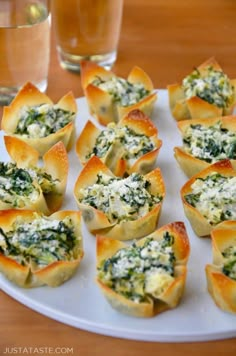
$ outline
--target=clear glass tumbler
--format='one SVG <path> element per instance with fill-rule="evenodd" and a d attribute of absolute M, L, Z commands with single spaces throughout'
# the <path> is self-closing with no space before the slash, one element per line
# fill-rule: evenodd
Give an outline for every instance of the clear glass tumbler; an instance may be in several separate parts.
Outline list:
<path fill-rule="evenodd" d="M 50 52 L 50 15 L 47 0 L 1 0 L 0 3 L 0 91 L 0 105 L 7 105 L 14 97 L 22 85 L 29 81 L 36 85 L 41 91 L 45 91 L 47 87 L 47 82 Z"/>
<path fill-rule="evenodd" d="M 57 49 L 61 66 L 65 69 L 76 71 L 80 70 L 79 64 L 81 59 L 91 60 L 96 62 L 100 65 L 109 68 L 113 65 L 117 56 L 117 50 L 122 20 L 123 0 L 52 0 L 52 12 L 53 20 L 56 36 Z"/>

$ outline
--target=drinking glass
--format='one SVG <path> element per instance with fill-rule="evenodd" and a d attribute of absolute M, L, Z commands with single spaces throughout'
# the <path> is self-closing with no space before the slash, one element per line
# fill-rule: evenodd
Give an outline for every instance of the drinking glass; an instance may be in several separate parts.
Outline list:
<path fill-rule="evenodd" d="M 28 81 L 36 85 L 41 91 L 45 91 L 47 87 L 47 81 L 50 51 L 50 15 L 47 0 L 1 0 L 0 3 L 0 91 L 0 105 L 8 105 L 21 87 Z"/>
<path fill-rule="evenodd" d="M 65 69 L 76 71 L 80 71 L 80 60 L 84 59 L 94 61 L 100 65 L 110 69 L 117 57 L 117 50 L 121 26 L 123 5 L 123 0 L 52 0 L 52 14 L 56 37 L 57 48 L 60 64 Z"/>

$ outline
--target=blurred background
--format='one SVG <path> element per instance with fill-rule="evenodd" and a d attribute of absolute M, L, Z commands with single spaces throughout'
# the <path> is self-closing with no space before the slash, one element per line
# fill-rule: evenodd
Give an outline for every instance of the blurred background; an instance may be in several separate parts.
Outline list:
<path fill-rule="evenodd" d="M 151 77 L 156 88 L 165 88 L 167 84 L 178 82 L 195 67 L 213 55 L 231 79 L 236 77 L 236 25 L 235 21 L 236 11 L 236 0 L 128 0 L 124 0 L 124 5 L 122 25 L 118 51 L 118 57 L 113 69 L 116 74 L 125 77 L 133 66 L 137 65 L 144 69 Z M 72 89 L 76 97 L 83 95 L 81 88 L 79 75 L 63 70 L 59 64 L 55 48 L 55 39 L 54 30 L 52 25 L 51 56 L 48 89 L 53 100 L 57 100 L 59 92 L 64 93 L 68 90 Z M 55 95 L 53 88 L 57 87 Z"/>

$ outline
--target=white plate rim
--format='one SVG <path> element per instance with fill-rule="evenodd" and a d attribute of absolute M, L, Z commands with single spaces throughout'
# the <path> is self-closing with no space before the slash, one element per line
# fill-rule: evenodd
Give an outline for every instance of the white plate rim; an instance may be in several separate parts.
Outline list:
<path fill-rule="evenodd" d="M 44 294 L 44 287 L 36 291 L 33 296 L 39 292 L 39 299 L 35 299 L 31 294 L 31 290 L 23 290 L 7 281 L 4 276 L 0 276 L 0 287 L 2 291 L 29 308 L 38 312 L 45 316 L 74 327 L 104 335 L 127 339 L 143 341 L 174 342 L 188 342 L 218 340 L 228 338 L 236 337 L 236 324 L 234 327 L 235 316 L 224 313 L 217 308 L 211 298 L 207 293 L 206 286 L 201 286 L 204 293 L 204 301 L 206 305 L 210 309 L 210 313 L 217 313 L 216 321 L 229 320 L 229 326 L 225 326 L 217 328 L 207 327 L 201 331 L 200 328 L 188 329 L 186 333 L 181 332 L 179 328 L 170 332 L 166 331 L 168 328 L 163 331 L 146 328 L 142 329 L 135 328 L 136 323 L 142 324 L 142 321 L 131 318 L 134 322 L 130 322 L 130 326 L 123 327 L 121 321 L 118 326 L 111 323 L 98 321 L 96 318 L 90 320 L 81 316 L 76 316 L 61 309 L 54 308 L 49 304 L 41 302 L 40 293 Z M 177 131 L 176 124 L 170 113 L 168 106 L 168 96 L 166 90 L 158 90 L 158 100 L 156 104 L 153 116 L 158 128 L 160 137 L 165 145 L 167 137 L 172 142 L 171 149 L 176 142 L 180 143 L 180 137 Z M 89 113 L 85 98 L 77 98 L 79 112 L 77 118 L 77 123 L 78 127 L 77 134 L 78 135 L 88 118 L 96 123 Z M 193 239 L 193 243 L 200 244 L 200 241 L 194 242 L 197 238 L 194 234 L 186 218 L 182 214 L 181 219 L 174 219 L 184 221 L 188 231 Z M 176 164 L 175 169 L 178 174 L 178 186 L 186 179 L 173 159 L 169 164 Z M 211 252 L 207 241 L 203 242 L 204 248 L 208 248 L 207 253 L 205 257 L 208 263 L 211 263 Z M 159 166 L 162 170 L 168 171 L 164 157 L 163 156 Z M 158 316 L 149 321 L 153 325 L 153 320 L 161 318 L 164 326 L 165 322 L 165 312 Z M 127 316 L 113 314 L 117 321 L 122 320 L 128 321 Z M 171 310 L 166 313 L 168 321 L 171 318 L 171 313 L 175 316 L 175 311 Z M 166 153 L 171 157 L 170 147 L 166 147 Z M 181 302 L 181 310 L 185 310 L 184 302 Z M 69 288 L 74 289 L 70 286 L 77 282 L 72 279 Z M 3 144 L 0 148 L 5 158 Z M 203 307 L 200 311 L 203 313 L 207 310 Z M 101 303 L 106 303 L 101 296 Z M 145 319 L 144 326 L 149 325 Z M 60 287 L 58 287 L 58 293 L 60 296 Z M 201 324 L 205 327 L 204 323 L 201 319 Z M 173 188 L 169 181 L 169 187 Z M 164 217 L 163 222 L 167 223 Z M 162 225 L 158 223 L 158 228 Z M 105 306 L 109 310 L 109 306 Z M 194 277 L 194 270 L 192 274 Z"/>

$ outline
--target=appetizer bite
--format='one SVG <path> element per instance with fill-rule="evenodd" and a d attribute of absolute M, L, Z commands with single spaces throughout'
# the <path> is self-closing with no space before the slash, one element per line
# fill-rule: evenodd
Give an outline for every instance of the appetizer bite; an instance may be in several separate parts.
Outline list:
<path fill-rule="evenodd" d="M 106 166 L 117 176 L 122 176 L 136 172 L 144 174 L 153 169 L 157 156 L 162 145 L 162 141 L 158 137 L 158 130 L 148 117 L 139 110 L 138 109 L 132 111 L 120 120 L 118 124 L 112 123 L 108 124 L 107 127 L 102 130 L 98 128 L 90 121 L 87 122 L 76 143 L 76 151 L 82 165 L 85 165 L 92 156 L 98 156 Z"/>
<path fill-rule="evenodd" d="M 194 118 L 206 118 L 223 116 L 232 114 L 236 101 L 236 89 L 235 91 L 236 80 L 230 80 L 228 77 L 214 58 L 210 58 L 198 67 L 190 74 L 184 78 L 181 84 L 176 84 L 168 85 L 169 103 L 172 114 L 176 121 Z"/>
<path fill-rule="evenodd" d="M 66 188 L 68 172 L 68 158 L 66 150 L 62 142 L 55 144 L 43 157 L 43 166 L 38 166 L 39 153 L 33 148 L 25 143 L 25 142 L 14 137 L 6 136 L 4 137 L 6 148 L 13 162 L 0 162 L 0 210 L 13 209 L 28 209 L 42 212 L 47 215 L 58 210 L 62 204 Z"/>
<path fill-rule="evenodd" d="M 236 220 L 236 172 L 229 160 L 224 160 L 211 165 L 195 175 L 185 183 L 181 190 L 181 196 L 185 213 L 191 224 L 193 229 L 198 236 L 205 236 L 209 235 L 213 228 L 217 226 L 220 223 L 227 220 Z"/>
<path fill-rule="evenodd" d="M 97 237 L 97 281 L 98 285 L 112 307 L 120 312 L 133 316 L 140 317 L 151 317 L 163 311 L 174 308 L 179 304 L 184 291 L 187 272 L 186 264 L 188 260 L 190 249 L 189 242 L 184 223 L 180 222 L 175 222 L 164 226 L 138 241 L 129 246 L 119 240 L 115 240 L 100 236 Z"/>
<path fill-rule="evenodd" d="M 130 111 L 134 109 L 139 109 L 144 112 L 147 116 L 151 115 L 157 96 L 154 90 L 152 82 L 148 75 L 139 67 L 134 67 L 128 76 L 127 80 L 123 78 L 118 77 L 112 72 L 101 67 L 95 63 L 90 61 L 81 61 L 81 80 L 84 93 L 88 103 L 91 114 L 95 116 L 102 125 L 106 125 L 111 122 L 117 122 Z"/>
<path fill-rule="evenodd" d="M 65 95 L 57 104 L 53 104 L 50 98 L 45 94 L 41 92 L 32 83 L 26 83 L 18 93 L 9 106 L 4 107 L 1 127 L 5 134 L 11 136 L 16 137 L 21 139 L 34 148 L 43 156 L 53 145 L 62 140 L 68 152 L 70 150 L 74 141 L 75 129 L 74 121 L 77 110 L 76 100 L 71 92 Z"/>
<path fill-rule="evenodd" d="M 225 159 L 229 159 L 234 167 L 236 163 L 236 116 L 225 116 L 225 117 L 205 119 L 198 119 L 186 120 L 178 122 L 178 127 L 182 136 L 183 146 L 174 148 L 175 157 L 185 174 L 190 177 L 212 164 Z"/>
<path fill-rule="evenodd" d="M 21 287 L 27 288 L 45 285 L 56 287 L 72 277 L 78 266 L 84 254 L 83 250 L 81 230 L 81 217 L 80 212 L 68 211 L 59 211 L 47 217 L 39 213 L 27 210 L 6 210 L 0 212 L 0 271 L 11 281 Z"/>
<path fill-rule="evenodd" d="M 98 157 L 93 156 L 88 162 L 79 175 L 75 184 L 74 191 L 75 199 L 86 223 L 91 233 L 96 234 L 98 233 L 110 237 L 121 240 L 127 240 L 141 237 L 155 230 L 165 193 L 165 188 L 160 169 L 158 168 L 145 175 L 141 175 L 138 173 L 133 173 L 127 178 L 121 178 L 115 177 L 112 173 L 102 162 Z"/>
<path fill-rule="evenodd" d="M 209 264 L 205 267 L 208 290 L 214 301 L 217 306 L 224 311 L 236 314 L 236 297 L 235 299 L 236 291 L 236 221 L 228 221 L 220 224 L 211 232 L 211 236 L 213 257 L 213 264 Z"/>

